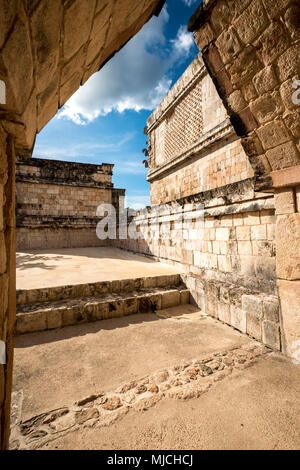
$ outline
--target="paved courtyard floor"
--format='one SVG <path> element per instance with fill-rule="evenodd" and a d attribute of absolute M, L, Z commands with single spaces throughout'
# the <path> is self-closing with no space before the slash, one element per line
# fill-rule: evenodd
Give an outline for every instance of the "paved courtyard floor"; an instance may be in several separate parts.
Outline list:
<path fill-rule="evenodd" d="M 170 265 L 154 261 L 149 258 L 112 247 L 88 247 L 84 248 L 59 249 L 19 252 L 17 254 L 17 289 L 30 289 L 106 281 L 118 279 L 127 279 L 140 277 L 173 274 L 178 274 L 180 270 Z"/>
<path fill-rule="evenodd" d="M 141 314 L 17 337 L 15 344 L 14 382 L 11 448 L 48 449 L 291 449 L 300 448 L 300 367 L 281 355 L 273 352 L 230 327 L 202 314 L 192 306 L 180 306 L 170 312 L 162 311 L 155 314 Z"/>

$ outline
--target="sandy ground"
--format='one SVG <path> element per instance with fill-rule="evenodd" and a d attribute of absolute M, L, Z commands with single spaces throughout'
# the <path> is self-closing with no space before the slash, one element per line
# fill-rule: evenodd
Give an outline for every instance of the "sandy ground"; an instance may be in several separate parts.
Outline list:
<path fill-rule="evenodd" d="M 236 372 L 231 376 L 220 382 L 199 398 L 184 401 L 165 399 L 149 410 L 141 411 L 132 410 L 123 418 L 111 426 L 98 429 L 83 429 L 67 435 L 42 447 L 44 449 L 117 449 L 188 449 L 213 450 L 300 449 L 300 369 L 288 360 L 277 355 L 259 360 L 254 366 L 248 369 Z"/>
<path fill-rule="evenodd" d="M 154 401 L 149 408 L 123 407 L 115 411 L 105 411 L 104 419 L 116 413 L 116 420 L 107 421 L 104 427 L 97 427 L 93 419 L 85 420 L 80 428 L 47 443 L 39 443 L 40 429 L 35 417 L 31 424 L 36 435 L 31 444 L 44 449 L 280 449 L 300 448 L 300 367 L 281 355 L 268 352 L 256 357 L 244 369 L 242 364 L 228 368 L 213 375 L 199 379 L 199 385 L 210 379 L 209 388 L 202 387 L 201 395 L 172 398 L 166 393 L 153 394 Z M 74 403 L 102 390 L 107 396 L 125 383 L 150 376 L 159 377 L 157 371 L 168 368 L 172 370 L 177 363 L 205 358 L 214 353 L 222 361 L 222 351 L 240 350 L 256 344 L 246 336 L 211 318 L 201 318 L 196 315 L 187 320 L 184 315 L 177 318 L 160 318 L 154 314 L 146 314 L 70 327 L 54 331 L 30 334 L 16 339 L 14 378 L 14 390 L 19 402 L 14 408 L 22 422 L 39 414 L 67 406 L 71 410 Z M 72 414 L 82 419 L 82 414 L 94 412 L 93 403 L 88 403 L 81 412 L 77 411 Z M 65 425 L 63 417 L 57 420 L 58 428 Z M 177 314 L 185 313 L 180 306 Z M 70 411 L 65 418 L 71 419 Z"/>
<path fill-rule="evenodd" d="M 176 274 L 182 271 L 170 265 L 154 261 L 146 257 L 127 252 L 116 248 L 106 247 L 89 247 L 85 248 L 43 250 L 17 253 L 17 289 L 29 289 L 88 283 L 151 276 L 172 274 Z"/>
<path fill-rule="evenodd" d="M 196 357 L 202 357 L 218 349 L 229 349 L 247 343 L 249 338 L 211 318 L 189 321 L 159 318 L 154 314 L 149 313 L 63 328 L 63 329 L 24 335 L 16 338 L 15 343 L 14 374 L 14 390 L 23 390 L 24 398 L 22 409 L 22 418 L 27 419 L 38 414 L 73 402 L 101 390 L 108 391 L 127 381 L 142 377 L 162 368 L 170 366 L 183 359 L 190 360 Z"/>

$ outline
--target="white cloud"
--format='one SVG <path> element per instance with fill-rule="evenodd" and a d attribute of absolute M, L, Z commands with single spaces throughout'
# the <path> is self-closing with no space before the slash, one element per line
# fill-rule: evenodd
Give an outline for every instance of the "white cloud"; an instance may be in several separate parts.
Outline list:
<path fill-rule="evenodd" d="M 113 111 L 121 113 L 126 110 L 139 111 L 143 109 L 152 110 L 158 105 L 170 88 L 172 81 L 169 74 L 170 69 L 181 60 L 188 57 L 194 45 L 192 35 L 186 31 L 185 26 L 180 26 L 176 38 L 170 41 L 166 40 L 164 31 L 166 24 L 169 20 L 169 15 L 165 7 L 158 18 L 154 17 L 148 22 L 136 36 L 97 73 L 92 76 L 85 85 L 78 90 L 65 105 L 62 111 L 58 114 L 58 118 L 65 118 L 70 119 L 77 124 L 82 125 L 89 123 L 101 115 L 105 115 Z"/>
<path fill-rule="evenodd" d="M 197 1 L 200 1 L 198 0 L 181 0 L 189 7 L 193 6 Z"/>
<path fill-rule="evenodd" d="M 185 26 L 181 25 L 178 31 L 176 39 L 175 39 L 171 41 L 173 45 L 174 49 L 179 56 L 182 55 L 188 55 L 192 47 L 193 47 L 194 43 L 193 35 L 187 31 Z"/>

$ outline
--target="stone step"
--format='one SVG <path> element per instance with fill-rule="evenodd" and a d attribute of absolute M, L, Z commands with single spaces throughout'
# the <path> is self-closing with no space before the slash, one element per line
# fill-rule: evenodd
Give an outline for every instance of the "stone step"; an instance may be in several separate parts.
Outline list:
<path fill-rule="evenodd" d="M 63 327 L 106 319 L 125 316 L 138 313 L 146 313 L 168 308 L 189 303 L 190 297 L 189 291 L 182 283 L 181 285 L 170 287 L 154 287 L 150 289 L 141 289 L 137 291 L 125 292 L 121 294 L 110 294 L 99 296 L 92 296 L 51 302 L 47 302 L 18 306 L 16 319 L 15 330 L 16 335 L 59 328 Z"/>
<path fill-rule="evenodd" d="M 86 297 L 101 296 L 103 295 L 135 291 L 142 289 L 148 289 L 160 287 L 164 287 L 179 286 L 182 282 L 180 274 L 174 274 L 170 275 L 165 275 L 153 276 L 131 279 L 123 279 L 108 281 L 91 283 L 60 286 L 31 289 L 17 289 L 17 305 L 29 305 L 38 303 L 49 302 Z"/>

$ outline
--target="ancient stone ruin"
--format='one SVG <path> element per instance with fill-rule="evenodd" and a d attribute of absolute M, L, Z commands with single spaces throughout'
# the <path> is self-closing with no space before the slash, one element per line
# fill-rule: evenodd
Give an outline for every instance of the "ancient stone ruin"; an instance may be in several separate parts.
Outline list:
<path fill-rule="evenodd" d="M 14 332 L 21 334 L 184 305 L 193 304 L 202 312 L 238 330 L 272 349 L 299 360 L 300 328 L 300 251 L 299 43 L 299 3 L 293 0 L 203 0 L 187 26 L 193 33 L 200 52 L 147 121 L 149 181 L 151 186 L 151 206 L 137 213 L 129 222 L 139 229 L 140 237 L 106 239 L 105 245 L 144 255 L 177 267 L 179 274 L 86 284 L 82 286 L 17 292 L 18 315 L 16 320 L 15 254 L 17 226 L 17 247 L 21 249 L 42 247 L 55 237 L 58 247 L 104 244 L 94 236 L 96 204 L 111 201 L 116 208 L 125 190 L 112 188 L 112 165 L 86 165 L 30 159 L 36 135 L 75 91 L 139 30 L 153 14 L 158 14 L 164 2 L 156 0 L 140 2 L 124 1 L 120 10 L 118 1 L 108 1 L 104 8 L 101 1 L 54 1 L 50 8 L 46 0 L 38 2 L 0 2 L 0 9 L 6 13 L 0 17 L 0 79 L 6 84 L 6 104 L 1 104 L 0 138 L 0 274 L 0 339 L 6 344 L 7 360 L 0 368 L 0 448 L 8 446 Z M 80 210 L 74 208 L 74 198 L 83 200 Z M 64 208 L 57 202 L 57 194 L 64 197 Z M 178 224 L 178 213 L 186 215 L 183 224 Z M 120 222 L 118 228 L 118 235 L 129 223 Z M 71 300 L 72 304 L 65 306 L 58 302 Z M 15 221 L 15 194 L 18 215 Z"/>
<path fill-rule="evenodd" d="M 118 210 L 123 203 L 119 198 L 125 194 L 125 190 L 113 188 L 112 177 L 113 164 L 96 165 L 39 159 L 31 159 L 18 157 L 16 163 L 16 251 L 39 249 L 90 246 L 103 246 L 107 244 L 107 240 L 100 240 L 96 235 L 96 227 L 99 219 L 96 215 L 97 207 L 102 204 L 112 204 Z"/>

